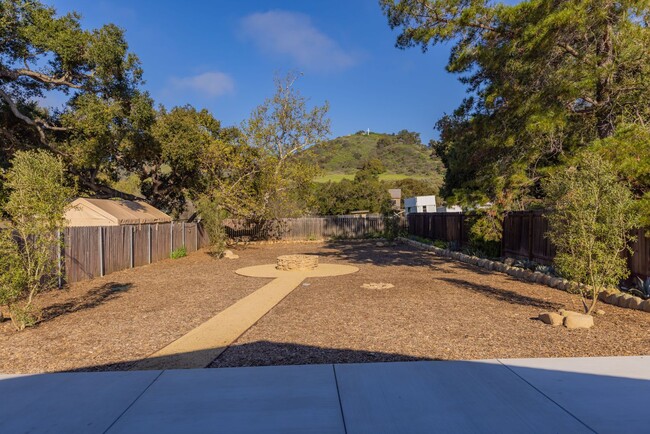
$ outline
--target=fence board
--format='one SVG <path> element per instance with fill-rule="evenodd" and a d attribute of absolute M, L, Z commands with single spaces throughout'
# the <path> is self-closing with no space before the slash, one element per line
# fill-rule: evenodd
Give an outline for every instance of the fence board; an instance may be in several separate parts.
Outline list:
<path fill-rule="evenodd" d="M 131 258 L 131 241 L 130 234 L 131 230 L 130 226 L 114 226 L 110 227 L 105 227 L 101 228 L 103 237 L 103 259 L 104 263 L 103 270 L 103 274 L 109 274 L 113 272 L 130 268 Z"/>
<path fill-rule="evenodd" d="M 83 227 L 81 228 L 66 228 L 64 232 L 64 269 L 66 276 L 65 281 L 70 283 L 85 279 L 89 279 L 100 275 L 99 240 L 99 231 L 97 227 Z"/>

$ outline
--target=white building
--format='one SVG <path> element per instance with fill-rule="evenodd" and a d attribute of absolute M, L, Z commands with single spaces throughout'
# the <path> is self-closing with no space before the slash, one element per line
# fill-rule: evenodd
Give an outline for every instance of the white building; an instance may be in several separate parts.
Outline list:
<path fill-rule="evenodd" d="M 462 213 L 462 209 L 460 206 L 456 205 L 452 205 L 450 206 L 441 206 L 437 207 L 436 212 L 441 213 Z"/>
<path fill-rule="evenodd" d="M 436 198 L 435 194 L 430 196 L 418 196 L 404 199 L 405 212 L 407 215 L 411 213 L 417 213 L 436 212 Z"/>

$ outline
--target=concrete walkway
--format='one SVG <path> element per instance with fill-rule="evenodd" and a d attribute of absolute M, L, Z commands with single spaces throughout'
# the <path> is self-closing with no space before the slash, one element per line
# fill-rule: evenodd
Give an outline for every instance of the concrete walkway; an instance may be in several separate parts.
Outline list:
<path fill-rule="evenodd" d="M 275 264 L 242 268 L 235 272 L 243 276 L 273 278 L 274 280 L 230 306 L 202 324 L 168 345 L 135 364 L 132 370 L 156 370 L 205 368 L 245 332 L 257 322 L 296 288 L 307 278 L 340 276 L 357 272 L 358 268 L 353 266 L 337 264 L 321 264 L 313 270 L 285 271 L 276 269 Z"/>
<path fill-rule="evenodd" d="M 20 376 L 0 375 L 0 433 L 140 433 L 145 432 L 168 433 L 421 433 L 442 432 L 467 433 L 482 432 L 505 433 L 638 433 L 650 431 L 646 408 L 650 397 L 650 356 L 642 357 L 418 362 L 154 371 L 49 374 Z"/>

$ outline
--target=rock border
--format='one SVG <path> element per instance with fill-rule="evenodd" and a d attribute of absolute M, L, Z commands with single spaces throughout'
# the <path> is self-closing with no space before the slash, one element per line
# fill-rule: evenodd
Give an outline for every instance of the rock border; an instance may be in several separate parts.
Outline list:
<path fill-rule="evenodd" d="M 488 259 L 467 255 L 461 252 L 444 249 L 408 238 L 400 237 L 397 240 L 413 247 L 431 252 L 438 256 L 454 259 L 464 263 L 480 267 L 490 271 L 495 271 L 507 274 L 517 279 L 528 282 L 540 284 L 565 291 L 578 286 L 578 284 L 569 280 L 552 276 L 536 271 L 535 272 L 517 267 L 510 266 L 500 261 L 493 261 Z M 650 299 L 645 300 L 620 291 L 616 289 L 607 289 L 599 294 L 598 298 L 602 302 L 624 308 L 644 311 L 650 313 Z"/>

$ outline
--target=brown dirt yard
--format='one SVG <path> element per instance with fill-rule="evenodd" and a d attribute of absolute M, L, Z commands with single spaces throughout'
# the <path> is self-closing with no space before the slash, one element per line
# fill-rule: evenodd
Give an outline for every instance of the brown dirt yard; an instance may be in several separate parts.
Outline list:
<path fill-rule="evenodd" d="M 275 262 L 276 256 L 293 253 L 317 253 L 322 262 L 351 264 L 360 268 L 359 272 L 346 276 L 308 279 L 244 334 L 213 363 L 211 367 L 411 360 L 628 355 L 650 354 L 650 314 L 601 304 L 606 315 L 596 317 L 596 326 L 589 330 L 569 330 L 563 327 L 551 327 L 535 319 L 540 312 L 560 308 L 580 310 L 578 297 L 552 288 L 518 281 L 504 274 L 487 271 L 451 260 L 440 258 L 404 245 L 377 247 L 374 241 L 357 242 L 305 243 L 257 245 L 236 251 L 240 260 L 216 260 L 200 252 L 178 260 L 168 260 L 72 285 L 69 289 L 43 294 L 40 300 L 45 320 L 38 326 L 16 333 L 8 320 L 0 325 L 0 373 L 17 373 L 86 370 L 129 369 L 133 363 L 170 343 L 230 305 L 264 285 L 269 280 L 239 276 L 233 272 L 238 268 Z M 365 289 L 361 286 L 368 283 L 390 283 L 395 287 L 384 289 Z"/>

